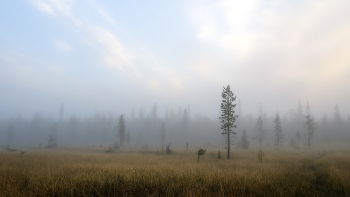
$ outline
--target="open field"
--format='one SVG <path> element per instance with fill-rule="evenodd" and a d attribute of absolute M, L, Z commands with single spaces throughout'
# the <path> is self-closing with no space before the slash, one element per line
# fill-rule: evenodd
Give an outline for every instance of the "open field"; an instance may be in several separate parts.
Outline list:
<path fill-rule="evenodd" d="M 91 149 L 66 149 L 62 148 L 54 150 L 43 149 L 39 150 L 27 150 L 27 154 L 20 154 L 16 152 L 10 152 L 0 151 L 0 196 L 350 196 L 350 150 L 344 150 L 286 150 L 265 150 L 265 158 L 261 164 L 257 157 L 258 149 L 252 149 L 245 151 L 233 151 L 231 160 L 217 159 L 217 150 L 208 150 L 206 155 L 201 157 L 197 164 L 197 156 L 194 151 L 175 150 L 174 154 L 168 155 L 158 154 L 154 151 L 144 152 L 134 149 L 118 150 L 110 154 L 104 153 L 105 149 L 99 148 Z"/>

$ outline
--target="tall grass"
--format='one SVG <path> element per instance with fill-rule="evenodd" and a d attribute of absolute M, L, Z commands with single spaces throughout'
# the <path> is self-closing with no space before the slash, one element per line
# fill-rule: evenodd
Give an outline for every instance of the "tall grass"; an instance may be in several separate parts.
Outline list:
<path fill-rule="evenodd" d="M 350 196 L 350 151 L 342 150 L 326 152 L 319 150 L 310 151 L 274 150 L 265 150 L 264 162 L 260 163 L 257 157 L 258 149 L 233 152 L 231 160 L 220 159 L 210 154 L 201 157 L 201 163 L 197 163 L 196 151 L 175 150 L 175 154 L 167 155 L 158 154 L 154 151 L 142 152 L 134 149 L 119 151 L 109 154 L 104 153 L 103 149 L 86 149 L 30 150 L 25 154 L 5 152 L 0 153 L 0 196 Z M 216 153 L 217 149 L 211 151 Z"/>

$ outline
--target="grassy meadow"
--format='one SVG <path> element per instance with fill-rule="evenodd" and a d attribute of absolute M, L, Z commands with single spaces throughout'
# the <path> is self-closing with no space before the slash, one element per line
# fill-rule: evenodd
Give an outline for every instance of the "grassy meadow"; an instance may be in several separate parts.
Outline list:
<path fill-rule="evenodd" d="M 201 156 L 198 164 L 195 150 L 186 151 L 181 149 L 175 149 L 172 155 L 159 154 L 154 150 L 147 151 L 127 148 L 116 150 L 112 153 L 105 153 L 106 148 L 60 148 L 54 149 L 27 150 L 25 154 L 0 150 L 0 196 L 350 196 L 350 151 L 345 149 L 337 150 L 282 150 L 268 149 L 264 150 L 265 154 L 262 164 L 257 157 L 258 149 L 232 151 L 230 160 L 225 159 L 226 155 L 222 151 L 222 159 L 217 159 L 217 150 L 207 150 L 207 155 Z"/>

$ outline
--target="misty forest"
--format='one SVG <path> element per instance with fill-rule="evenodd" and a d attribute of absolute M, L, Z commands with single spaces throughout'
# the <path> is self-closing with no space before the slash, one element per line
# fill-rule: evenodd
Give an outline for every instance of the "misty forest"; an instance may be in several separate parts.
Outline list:
<path fill-rule="evenodd" d="M 39 112 L 34 113 L 31 119 L 25 119 L 20 116 L 0 120 L 1 136 L 1 142 L 2 146 L 19 147 L 43 148 L 67 147 L 97 147 L 101 146 L 134 147 L 140 147 L 145 144 L 155 149 L 163 147 L 169 142 L 179 148 L 185 148 L 187 142 L 192 148 L 203 147 L 224 148 L 225 142 L 221 132 L 221 125 L 219 117 L 209 117 L 199 114 L 192 114 L 190 106 L 184 108 L 180 106 L 176 109 L 168 107 L 162 113 L 157 108 L 157 103 L 150 107 L 137 110 L 132 109 L 129 116 L 96 110 L 90 114 L 83 117 L 74 116 L 66 117 L 64 104 L 57 108 L 56 119 L 52 116 L 46 116 Z M 233 130 L 236 134 L 232 136 L 232 142 L 234 149 L 242 149 L 243 141 L 247 141 L 251 147 L 273 147 L 277 148 L 286 147 L 306 149 L 313 147 L 332 147 L 345 148 L 350 147 L 350 122 L 349 115 L 343 116 L 335 103 L 333 113 L 325 113 L 321 119 L 317 120 L 313 119 L 311 104 L 307 100 L 303 106 L 300 100 L 295 102 L 295 108 L 285 113 L 266 114 L 260 104 L 259 115 L 243 114 L 244 106 L 241 101 L 235 102 L 235 114 L 239 116 L 234 123 L 238 126 Z M 314 128 L 310 137 L 308 135 L 308 125 L 311 120 Z M 119 123 L 122 119 L 124 127 L 120 133 Z"/>
<path fill-rule="evenodd" d="M 303 1 L 221 0 L 213 1 L 184 1 L 28 0 L 28 1 L 0 1 L 0 196 L 162 196 L 350 196 L 350 11 L 350 0 Z"/>

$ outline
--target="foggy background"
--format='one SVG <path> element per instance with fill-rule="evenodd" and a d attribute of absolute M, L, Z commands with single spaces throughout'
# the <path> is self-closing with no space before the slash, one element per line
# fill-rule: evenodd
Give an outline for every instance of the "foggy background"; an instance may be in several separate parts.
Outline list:
<path fill-rule="evenodd" d="M 284 144 L 288 144 L 291 138 L 295 138 L 296 131 L 300 130 L 303 138 L 306 131 L 300 118 L 296 113 L 300 101 L 304 114 L 307 100 L 310 105 L 312 115 L 318 123 L 314 141 L 319 144 L 332 143 L 346 143 L 349 136 L 350 92 L 350 22 L 350 1 L 295 1 L 291 2 L 273 1 L 178 1 L 174 2 L 154 1 L 143 2 L 135 1 L 113 1 L 34 0 L 22 1 L 2 1 L 0 10 L 0 145 L 8 144 L 37 147 L 41 141 L 44 146 L 50 133 L 56 135 L 58 146 L 83 145 L 107 145 L 116 141 L 116 126 L 121 113 L 126 117 L 126 130 L 130 132 L 132 146 L 148 143 L 159 146 L 160 141 L 159 132 L 161 123 L 166 122 L 166 140 L 180 146 L 190 140 L 190 145 L 215 144 L 219 146 L 222 140 L 219 119 L 222 87 L 229 84 L 241 105 L 237 125 L 238 139 L 246 127 L 249 143 L 256 143 L 254 128 L 259 115 L 263 117 L 267 134 L 264 145 L 273 144 L 273 120 L 278 111 L 281 118 Z M 184 120 L 184 109 L 189 113 Z M 58 129 L 53 129 L 55 122 Z M 156 116 L 153 110 L 156 105 Z"/>

